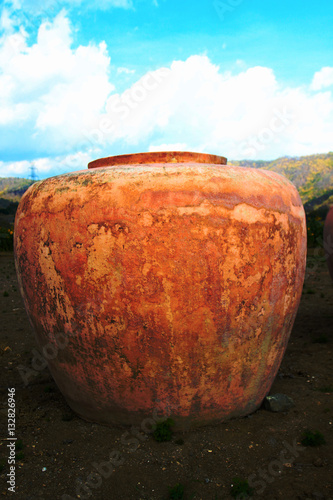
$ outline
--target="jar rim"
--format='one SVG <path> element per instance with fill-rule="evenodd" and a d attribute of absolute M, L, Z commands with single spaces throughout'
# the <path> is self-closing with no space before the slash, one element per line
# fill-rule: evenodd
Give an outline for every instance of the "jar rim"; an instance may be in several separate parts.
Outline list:
<path fill-rule="evenodd" d="M 107 167 L 125 165 L 136 165 L 162 163 L 193 163 L 206 164 L 227 165 L 227 158 L 220 156 L 210 154 L 193 152 L 173 151 L 163 151 L 161 152 L 149 152 L 128 154 L 113 156 L 97 159 L 88 163 L 88 168 L 90 169 L 102 167 Z"/>

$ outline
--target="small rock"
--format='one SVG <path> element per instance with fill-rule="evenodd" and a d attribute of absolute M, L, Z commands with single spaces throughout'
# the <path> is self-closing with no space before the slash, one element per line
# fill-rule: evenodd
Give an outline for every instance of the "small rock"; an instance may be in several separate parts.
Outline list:
<path fill-rule="evenodd" d="M 271 437 L 268 440 L 268 444 L 271 446 L 275 447 L 277 444 L 277 440 L 275 438 Z"/>
<path fill-rule="evenodd" d="M 264 408 L 269 411 L 276 412 L 283 412 L 288 410 L 292 407 L 294 406 L 294 401 L 288 395 L 278 393 L 276 394 L 265 397 L 263 404 L 264 404 Z"/>

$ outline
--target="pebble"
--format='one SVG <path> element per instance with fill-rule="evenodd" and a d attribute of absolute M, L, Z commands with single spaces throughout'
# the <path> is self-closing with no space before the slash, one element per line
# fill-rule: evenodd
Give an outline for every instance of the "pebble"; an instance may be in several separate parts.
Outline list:
<path fill-rule="evenodd" d="M 275 438 L 271 437 L 268 439 L 268 443 L 270 446 L 274 446 L 273 447 L 277 445 L 277 440 Z"/>
<path fill-rule="evenodd" d="M 277 394 L 266 396 L 263 402 L 263 404 L 265 409 L 272 412 L 283 412 L 288 410 L 292 407 L 294 406 L 294 401 L 288 396 L 284 394 L 278 393 Z"/>

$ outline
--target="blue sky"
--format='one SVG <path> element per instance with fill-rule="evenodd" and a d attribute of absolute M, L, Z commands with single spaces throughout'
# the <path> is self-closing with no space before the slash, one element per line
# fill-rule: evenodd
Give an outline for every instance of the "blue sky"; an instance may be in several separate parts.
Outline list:
<path fill-rule="evenodd" d="M 327 152 L 333 149 L 333 4 L 330 0 L 319 3 L 307 0 L 299 1 L 260 2 L 256 0 L 211 0 L 198 2 L 166 0 L 4 0 L 0 4 L 0 176 L 29 176 L 29 167 L 36 167 L 40 178 L 86 168 L 87 162 L 98 157 L 135 152 L 177 149 L 207 152 L 227 156 L 229 161 L 240 159 L 273 159 L 283 156 L 297 156 Z"/>

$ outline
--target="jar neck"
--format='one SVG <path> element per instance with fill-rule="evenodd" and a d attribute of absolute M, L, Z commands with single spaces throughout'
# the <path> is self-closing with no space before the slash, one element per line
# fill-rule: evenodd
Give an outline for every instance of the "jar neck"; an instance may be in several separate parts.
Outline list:
<path fill-rule="evenodd" d="M 166 152 L 149 152 L 114 156 L 98 159 L 88 163 L 88 168 L 90 169 L 102 167 L 108 167 L 122 165 L 135 165 L 163 163 L 193 163 L 206 164 L 227 165 L 227 160 L 225 157 L 208 154 L 190 152 L 168 151 Z"/>

